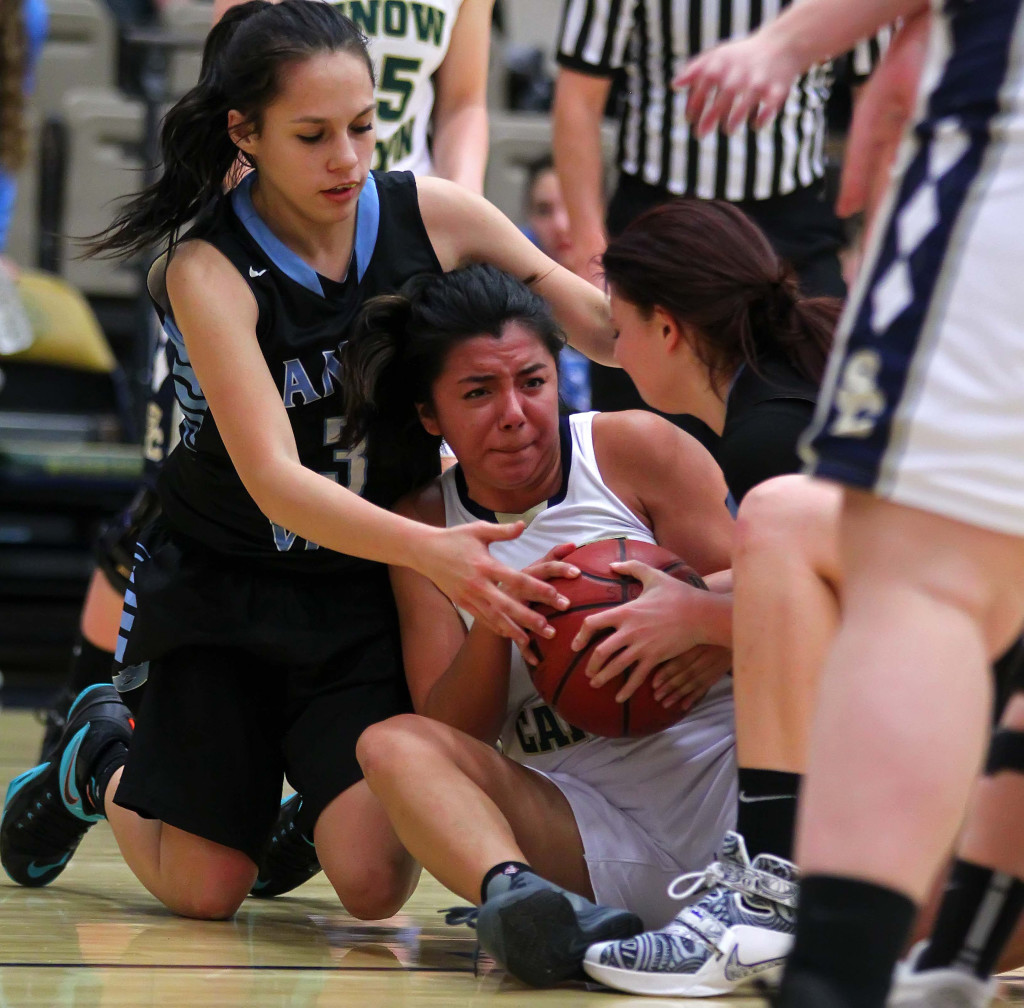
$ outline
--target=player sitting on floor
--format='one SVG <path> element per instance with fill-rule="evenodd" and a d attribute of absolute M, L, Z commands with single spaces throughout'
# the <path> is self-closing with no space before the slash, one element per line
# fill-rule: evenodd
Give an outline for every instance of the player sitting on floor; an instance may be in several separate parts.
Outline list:
<path fill-rule="evenodd" d="M 680 655 L 700 684 L 687 716 L 665 731 L 642 738 L 600 739 L 569 725 L 536 694 L 522 655 L 480 621 L 474 622 L 423 576 L 394 567 L 392 581 L 399 607 L 406 674 L 417 713 L 395 717 L 364 732 L 356 749 L 366 778 L 411 854 L 456 894 L 482 904 L 477 927 L 482 946 L 519 978 L 539 986 L 577 975 L 585 948 L 599 934 L 633 933 L 671 916 L 673 905 L 665 890 L 678 873 L 702 867 L 733 822 L 735 794 L 731 684 L 721 676 L 729 662 L 730 597 L 680 583 L 663 616 L 679 623 Z M 686 559 L 702 576 L 728 568 L 731 525 L 722 473 L 699 442 L 653 414 L 634 412 L 559 416 L 556 360 L 564 340 L 544 303 L 516 280 L 492 267 L 473 267 L 438 277 L 426 276 L 368 305 L 344 352 L 351 437 L 385 422 L 394 430 L 423 428 L 450 444 L 460 464 L 398 504 L 403 514 L 442 528 L 478 520 L 529 523 L 513 549 L 495 547 L 494 556 L 541 579 L 567 575 L 566 544 L 617 536 L 659 543 Z"/>

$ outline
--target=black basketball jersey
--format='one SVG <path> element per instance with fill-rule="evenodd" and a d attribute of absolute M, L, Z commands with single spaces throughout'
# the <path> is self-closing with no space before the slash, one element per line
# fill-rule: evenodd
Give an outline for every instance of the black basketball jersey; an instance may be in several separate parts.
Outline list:
<path fill-rule="evenodd" d="M 395 292 L 411 275 L 442 271 L 420 215 L 415 181 L 411 173 L 372 173 L 359 197 L 353 258 L 346 278 L 339 283 L 321 276 L 273 235 L 254 209 L 250 195 L 253 174 L 220 200 L 186 237 L 208 241 L 231 261 L 251 289 L 258 306 L 257 339 L 290 418 L 301 464 L 343 484 L 371 502 L 388 508 L 407 487 L 385 444 L 362 445 L 351 451 L 339 450 L 342 418 L 338 348 L 360 307 L 373 295 Z M 181 441 L 165 462 L 158 486 L 164 514 L 174 530 L 221 553 L 260 560 L 260 564 L 299 571 L 350 570 L 370 562 L 319 547 L 270 521 L 257 507 L 236 473 L 189 361 L 184 342 L 167 305 L 156 304 L 173 346 L 175 389 L 183 414 Z M 421 451 L 433 451 L 433 460 L 421 460 L 417 468 L 438 466 L 437 449 L 425 444 Z"/>

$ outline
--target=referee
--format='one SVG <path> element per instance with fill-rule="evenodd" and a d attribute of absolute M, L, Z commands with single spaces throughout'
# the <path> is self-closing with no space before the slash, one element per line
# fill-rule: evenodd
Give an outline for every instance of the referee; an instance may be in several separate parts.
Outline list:
<path fill-rule="evenodd" d="M 671 81 L 688 59 L 722 41 L 748 34 L 787 6 L 790 0 L 565 0 L 557 54 L 559 69 L 553 112 L 554 155 L 571 223 L 574 270 L 596 281 L 596 261 L 607 241 L 643 210 L 677 195 L 725 199 L 757 221 L 781 256 L 795 266 L 806 294 L 844 296 L 845 290 L 838 255 L 844 235 L 825 192 L 826 105 L 831 91 L 833 65 L 815 66 L 794 84 L 784 108 L 774 121 L 758 132 L 745 125 L 729 137 L 716 131 L 698 140 L 685 119 L 686 93 L 672 90 Z M 618 177 L 605 217 L 600 126 L 615 78 L 621 77 L 625 86 L 619 114 Z M 617 370 L 592 365 L 593 406 L 598 409 L 622 409 L 642 405 L 627 376 Z M 881 38 L 863 44 L 852 56 L 851 80 L 863 79 L 876 59 Z"/>

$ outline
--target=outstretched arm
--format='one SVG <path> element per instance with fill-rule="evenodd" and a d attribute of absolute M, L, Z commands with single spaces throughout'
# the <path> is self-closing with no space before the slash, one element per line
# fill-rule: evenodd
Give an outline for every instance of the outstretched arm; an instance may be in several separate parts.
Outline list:
<path fill-rule="evenodd" d="M 406 567 L 391 567 L 391 579 L 399 614 L 405 671 L 415 712 L 445 723 L 491 745 L 499 736 L 508 704 L 511 646 L 508 640 L 493 633 L 482 621 L 475 621 L 469 632 L 449 599 L 430 581 Z M 429 487 L 398 505 L 405 515 L 434 524 L 443 523 L 443 504 L 431 498 L 433 487 Z M 556 559 L 575 548 L 569 545 L 556 549 L 526 570 L 540 577 L 569 575 L 569 567 Z"/>
<path fill-rule="evenodd" d="M 614 344 L 608 306 L 603 292 L 557 264 L 537 248 L 510 220 L 488 201 L 442 179 L 425 177 L 417 180 L 420 208 L 429 236 L 442 267 L 447 271 L 476 262 L 490 263 L 523 280 L 549 302 L 559 323 L 567 333 L 571 345 L 599 363 L 617 366 L 613 359 Z"/>
<path fill-rule="evenodd" d="M 896 153 L 916 104 L 920 74 L 926 56 L 930 21 L 929 10 L 925 8 L 906 19 L 897 32 L 880 64 L 860 91 L 846 145 L 837 212 L 844 217 L 863 212 L 869 225 L 889 181 Z"/>
<path fill-rule="evenodd" d="M 433 136 L 432 148 L 435 173 L 442 177 L 458 183 L 477 193 L 482 193 L 488 148 L 488 130 L 486 100 L 491 18 L 494 0 L 463 0 L 445 57 L 434 76 L 435 96 L 432 116 Z"/>
<path fill-rule="evenodd" d="M 779 112 L 795 79 L 813 64 L 823 62 L 847 50 L 885 24 L 928 8 L 925 0 L 810 0 L 801 0 L 745 39 L 724 43 L 691 60 L 673 83 L 678 88 L 688 88 L 687 116 L 702 136 L 720 126 L 729 133 L 749 118 L 757 129 L 768 123 Z"/>
<path fill-rule="evenodd" d="M 611 78 L 586 74 L 563 67 L 559 70 L 552 112 L 552 134 L 554 161 L 569 219 L 573 258 L 570 265 L 576 274 L 601 287 L 599 259 L 607 244 L 603 179 L 604 169 L 601 130 L 602 117 L 611 87 Z"/>
<path fill-rule="evenodd" d="M 192 241 L 177 247 L 166 271 L 167 292 L 191 362 L 228 453 L 242 483 L 260 510 L 272 521 L 319 546 L 388 564 L 408 565 L 435 583 L 461 606 L 499 633 L 526 643 L 526 629 L 542 629 L 545 621 L 519 599 L 535 599 L 558 605 L 555 588 L 499 563 L 488 553 L 488 543 L 520 535 L 523 525 L 495 526 L 479 523 L 452 529 L 432 528 L 382 509 L 301 463 L 286 409 L 256 340 L 257 306 L 250 290 L 224 255 L 203 241 Z M 498 587 L 498 583 L 514 586 L 515 598 Z"/>

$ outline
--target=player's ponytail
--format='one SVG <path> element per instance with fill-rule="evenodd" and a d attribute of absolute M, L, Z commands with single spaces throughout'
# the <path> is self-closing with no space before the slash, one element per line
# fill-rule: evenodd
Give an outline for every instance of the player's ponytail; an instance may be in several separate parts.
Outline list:
<path fill-rule="evenodd" d="M 375 424 L 386 418 L 391 426 L 402 428 L 418 425 L 412 383 L 399 345 L 406 340 L 412 306 L 410 285 L 406 284 L 407 293 L 381 295 L 369 300 L 358 316 L 348 339 L 340 348 L 346 414 L 342 444 L 349 449 L 365 438 Z"/>
<path fill-rule="evenodd" d="M 745 319 L 740 322 L 740 344 L 743 359 L 756 369 L 758 358 L 767 350 L 773 348 L 789 361 L 797 372 L 815 384 L 821 383 L 841 305 L 838 299 L 827 297 L 806 297 L 800 291 L 798 278 L 792 266 L 780 265 L 777 277 L 767 283 L 760 293 L 749 301 Z"/>
<path fill-rule="evenodd" d="M 820 383 L 840 307 L 838 298 L 803 298 L 793 269 L 782 263 L 761 230 L 736 207 L 719 200 L 676 199 L 646 211 L 610 241 L 602 259 L 606 281 L 613 290 L 648 318 L 657 306 L 681 323 L 688 323 L 696 333 L 695 353 L 708 370 L 710 383 L 724 399 L 731 378 L 743 362 L 756 369 L 764 354 L 781 353 L 805 379 Z"/>
<path fill-rule="evenodd" d="M 322 52 L 348 51 L 364 60 L 372 81 L 373 74 L 365 39 L 352 22 L 329 4 L 295 0 L 272 3 L 265 0 L 253 0 L 230 9 L 211 31 L 205 44 L 199 80 L 167 113 L 160 134 L 162 172 L 155 182 L 128 200 L 109 228 L 87 240 L 87 255 L 128 256 L 158 246 L 167 235 L 173 237 L 218 196 L 240 153 L 228 131 L 228 112 L 234 108 L 247 117 L 243 127 L 259 131 L 265 109 L 281 92 L 280 68 Z"/>

